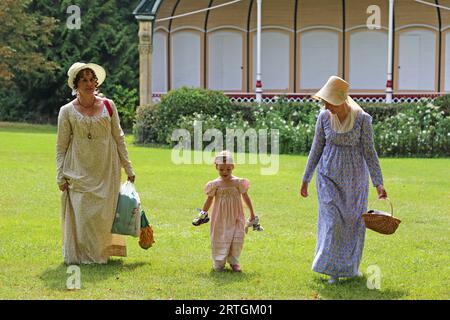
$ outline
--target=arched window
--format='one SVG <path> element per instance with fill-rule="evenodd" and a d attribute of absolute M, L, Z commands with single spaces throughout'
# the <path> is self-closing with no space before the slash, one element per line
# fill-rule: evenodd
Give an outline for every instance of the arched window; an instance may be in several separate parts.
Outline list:
<path fill-rule="evenodd" d="M 339 61 L 338 62 L 339 50 L 339 36 L 337 32 L 324 30 L 316 30 L 312 31 L 301 32 L 300 37 L 300 79 L 299 81 L 300 89 L 316 89 L 321 88 L 331 75 L 338 75 Z"/>
<path fill-rule="evenodd" d="M 413 30 L 404 32 L 399 35 L 399 53 L 398 76 L 398 90 L 424 90 L 431 91 L 435 90 L 436 56 L 436 33 L 430 30 Z"/>
<path fill-rule="evenodd" d="M 369 90 L 384 90 L 386 86 L 387 72 L 388 44 L 388 35 L 386 32 L 376 31 L 358 31 L 360 32 L 355 32 L 350 35 L 349 70 L 349 80 L 352 89 Z"/>
<path fill-rule="evenodd" d="M 167 92 L 167 33 L 159 31 L 154 33 L 153 42 L 152 72 L 152 88 L 153 92 L 158 93 L 163 93 Z"/>
<path fill-rule="evenodd" d="M 232 31 L 217 31 L 210 34 L 208 40 L 208 87 L 213 90 L 236 91 L 242 91 L 243 61 L 243 38 L 241 33 Z"/>
<path fill-rule="evenodd" d="M 171 86 L 174 90 L 183 86 L 192 87 L 201 87 L 201 37 L 199 32 L 182 30 L 184 31 L 178 31 L 172 34 L 172 50 Z"/>
<path fill-rule="evenodd" d="M 290 38 L 288 32 L 270 31 L 263 31 L 261 35 L 262 40 L 261 51 L 261 67 L 263 84 L 264 90 L 289 90 L 290 74 Z M 257 66 L 256 33 L 253 38 L 253 79 L 256 79 Z M 256 88 L 254 80 L 253 87 Z"/>

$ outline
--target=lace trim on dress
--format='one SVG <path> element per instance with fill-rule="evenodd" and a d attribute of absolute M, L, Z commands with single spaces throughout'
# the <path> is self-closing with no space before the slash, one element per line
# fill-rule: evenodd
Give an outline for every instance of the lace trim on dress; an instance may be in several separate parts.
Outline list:
<path fill-rule="evenodd" d="M 103 101 L 103 109 L 101 114 L 99 115 L 90 116 L 84 115 L 77 110 L 73 103 L 74 102 L 71 102 L 72 110 L 73 108 L 74 112 L 78 119 L 83 120 L 90 119 L 95 120 L 106 117 L 110 118 L 109 115 L 108 111 Z"/>

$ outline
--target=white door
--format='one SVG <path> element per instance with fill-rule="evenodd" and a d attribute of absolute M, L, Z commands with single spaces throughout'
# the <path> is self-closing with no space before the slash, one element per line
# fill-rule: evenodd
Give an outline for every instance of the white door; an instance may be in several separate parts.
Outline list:
<path fill-rule="evenodd" d="M 364 31 L 352 33 L 350 37 L 349 80 L 351 89 L 372 90 L 383 90 L 386 88 L 387 72 L 388 41 L 388 37 L 387 33 L 378 31 Z"/>
<path fill-rule="evenodd" d="M 418 30 L 405 32 L 400 35 L 399 50 L 399 70 L 398 74 L 399 90 L 418 90 L 435 91 L 436 53 L 436 36 L 434 32 L 426 30 Z"/>
<path fill-rule="evenodd" d="M 242 35 L 236 32 L 222 31 L 211 33 L 208 39 L 209 40 L 208 51 L 208 70 L 208 87 L 213 90 L 236 91 L 242 91 L 243 60 L 243 54 Z"/>
<path fill-rule="evenodd" d="M 167 34 L 164 32 L 155 32 L 153 39 L 153 46 L 152 69 L 152 91 L 155 93 L 163 93 L 167 92 Z"/>
<path fill-rule="evenodd" d="M 287 33 L 274 31 L 263 31 L 261 37 L 261 61 L 262 81 L 264 90 L 282 90 L 289 91 L 290 69 L 290 38 Z M 254 78 L 253 88 L 256 89 L 257 56 L 256 53 L 256 35 L 255 33 L 253 44 L 253 80 Z"/>
<path fill-rule="evenodd" d="M 172 34 L 172 61 L 171 80 L 172 88 L 175 89 L 185 86 L 190 87 L 200 87 L 201 83 L 201 75 L 200 77 L 201 69 L 201 37 L 199 33 L 190 31 L 180 31 Z"/>
<path fill-rule="evenodd" d="M 330 76 L 334 75 L 338 75 L 338 58 L 339 48 L 338 33 L 330 31 L 324 31 L 312 31 L 302 32 L 300 36 L 300 79 L 299 83 L 301 89 L 319 89 L 324 85 Z"/>
<path fill-rule="evenodd" d="M 450 32 L 447 32 L 445 36 L 445 86 L 444 90 L 449 93 L 450 89 Z"/>

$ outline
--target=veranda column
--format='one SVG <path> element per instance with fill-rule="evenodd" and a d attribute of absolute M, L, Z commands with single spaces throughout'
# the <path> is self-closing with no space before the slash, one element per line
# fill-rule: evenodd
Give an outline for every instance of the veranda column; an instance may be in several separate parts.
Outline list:
<path fill-rule="evenodd" d="M 262 12 L 262 0 L 257 0 L 257 64 L 256 85 L 256 100 L 260 105 L 262 101 L 262 95 L 263 91 L 262 86 L 261 62 L 261 32 L 262 24 L 261 26 Z"/>
<path fill-rule="evenodd" d="M 144 17 L 137 17 L 139 24 L 139 30 L 138 34 L 139 38 L 139 77 L 140 99 L 140 105 L 150 104 L 152 101 L 152 44 L 152 35 L 153 19 L 148 17 L 142 16 Z"/>
<path fill-rule="evenodd" d="M 389 0 L 389 20 L 388 43 L 388 56 L 387 71 L 386 94 L 386 103 L 392 103 L 393 92 L 392 75 L 393 54 L 392 50 L 393 46 L 393 34 L 394 4 L 394 0 Z"/>

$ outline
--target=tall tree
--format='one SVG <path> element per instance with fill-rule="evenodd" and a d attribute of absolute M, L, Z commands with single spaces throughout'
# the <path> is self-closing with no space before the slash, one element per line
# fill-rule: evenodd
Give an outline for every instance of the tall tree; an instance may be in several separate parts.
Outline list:
<path fill-rule="evenodd" d="M 20 77 L 15 79 L 16 90 L 5 93 L 0 86 L 0 107 L 9 106 L 9 120 L 22 120 L 42 122 L 55 122 L 60 107 L 72 99 L 71 91 L 67 85 L 67 71 L 74 62 L 93 62 L 102 65 L 107 73 L 107 79 L 101 88 L 103 93 L 110 97 L 116 94 L 116 85 L 120 85 L 127 90 L 138 88 L 139 70 L 138 41 L 138 23 L 131 13 L 140 1 L 112 0 L 34 0 L 28 7 L 28 12 L 50 17 L 59 22 L 50 43 L 40 46 L 39 51 L 49 61 L 57 61 L 60 67 L 51 71 L 41 71 L 32 75 Z M 73 28 L 73 12 L 67 9 L 71 6 L 78 6 L 81 22 L 78 28 Z M 5 118 L 0 109 L 0 118 Z"/>
<path fill-rule="evenodd" d="M 51 17 L 44 16 L 38 13 L 33 13 L 27 12 L 27 8 L 30 4 L 32 0 L 2 0 L 0 3 L 0 84 L 4 86 L 8 86 L 12 84 L 16 75 L 29 75 L 34 76 L 39 72 L 50 72 L 56 69 L 57 65 L 55 62 L 49 61 L 43 53 L 39 52 L 39 48 L 51 44 L 52 33 L 55 29 L 56 25 L 56 20 Z"/>

